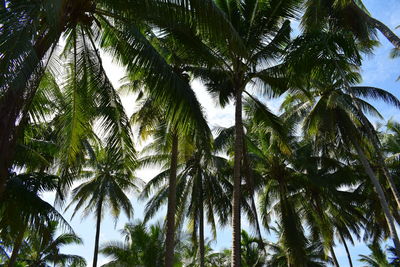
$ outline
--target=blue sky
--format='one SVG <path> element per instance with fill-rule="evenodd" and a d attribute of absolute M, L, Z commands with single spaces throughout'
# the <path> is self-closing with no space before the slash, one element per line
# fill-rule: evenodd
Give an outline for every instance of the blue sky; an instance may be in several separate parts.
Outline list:
<path fill-rule="evenodd" d="M 395 82 L 400 73 L 400 59 L 394 60 L 389 58 L 389 54 L 392 47 L 379 33 L 379 39 L 381 42 L 381 46 L 375 50 L 374 54 L 365 58 L 362 69 L 363 80 L 362 84 L 382 88 L 392 93 L 400 99 L 400 82 Z M 75 231 L 84 241 L 84 246 L 75 246 L 64 249 L 63 252 L 77 254 L 85 257 L 90 266 L 93 256 L 94 239 L 95 231 L 95 221 L 93 217 L 81 219 L 80 214 L 77 214 L 75 218 L 71 220 L 71 224 Z M 380 20 L 393 29 L 400 24 L 400 0 L 364 0 L 363 2 L 373 16 Z M 233 107 L 229 106 L 222 110 L 216 107 L 199 82 L 194 81 L 193 85 L 200 101 L 206 110 L 208 119 L 212 126 L 230 126 L 233 122 Z M 113 240 L 122 240 L 119 231 L 128 220 L 125 216 L 121 216 L 117 223 L 108 216 L 106 211 L 106 217 L 103 221 L 101 235 L 100 239 L 102 243 Z M 107 71 L 113 83 L 117 85 L 120 78 L 124 76 L 123 68 L 114 65 L 108 57 L 103 61 L 107 67 Z M 374 102 L 374 104 L 386 119 L 392 118 L 400 120 L 400 111 L 381 102 Z M 230 229 L 219 229 L 217 241 L 215 244 L 217 248 L 230 247 Z M 363 243 L 356 243 L 355 246 L 349 246 L 356 266 L 363 266 L 354 260 L 358 259 L 358 254 L 367 254 L 368 251 Z M 130 197 L 134 204 L 135 210 L 134 219 L 142 218 L 144 202 L 137 202 L 135 194 L 131 194 Z M 137 176 L 146 180 L 150 179 L 157 171 L 157 168 L 138 171 Z M 348 266 L 346 256 L 343 248 L 340 246 L 335 248 L 339 260 L 342 266 Z M 132 97 L 123 96 L 123 102 L 129 114 L 133 111 L 134 105 Z M 279 100 L 270 100 L 268 103 L 272 110 L 277 110 L 279 104 Z M 99 265 L 108 261 L 100 255 Z M 50 193 L 44 197 L 50 201 L 54 198 Z M 68 220 L 71 215 L 71 211 L 66 211 L 65 216 Z M 165 214 L 160 212 L 158 219 L 162 219 Z M 247 223 L 244 221 L 244 227 L 247 228 Z M 400 29 L 396 32 L 400 35 Z"/>

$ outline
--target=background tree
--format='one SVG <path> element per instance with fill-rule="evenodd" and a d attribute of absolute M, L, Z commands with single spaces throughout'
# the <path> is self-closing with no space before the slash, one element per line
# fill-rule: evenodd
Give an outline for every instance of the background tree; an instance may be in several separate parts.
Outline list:
<path fill-rule="evenodd" d="M 60 252 L 60 250 L 63 246 L 74 245 L 83 245 L 82 239 L 73 233 L 64 233 L 57 236 L 56 233 L 58 226 L 58 222 L 53 221 L 47 226 L 45 231 L 41 233 L 35 232 L 30 232 L 29 237 L 25 240 L 19 256 L 18 261 L 25 263 L 30 267 L 37 266 L 44 267 L 51 266 L 50 264 L 62 266 L 74 266 L 78 267 L 82 266 L 86 266 L 86 262 L 83 257 L 71 254 L 65 254 Z"/>
<path fill-rule="evenodd" d="M 82 177 L 85 181 L 72 191 L 72 200 L 68 207 L 75 205 L 74 211 L 72 217 L 77 213 L 77 211 L 83 208 L 83 216 L 87 216 L 94 211 L 96 222 L 96 231 L 94 252 L 93 261 L 93 266 L 97 267 L 97 259 L 99 248 L 99 243 L 101 222 L 106 208 L 110 208 L 112 216 L 118 220 L 121 210 L 130 218 L 133 212 L 133 207 L 131 202 L 125 192 L 137 188 L 132 171 L 134 170 L 134 166 L 131 166 L 124 161 L 122 155 L 113 153 L 112 148 L 96 146 L 87 148 L 90 149 L 91 157 L 88 163 L 88 169 L 83 172 Z"/>

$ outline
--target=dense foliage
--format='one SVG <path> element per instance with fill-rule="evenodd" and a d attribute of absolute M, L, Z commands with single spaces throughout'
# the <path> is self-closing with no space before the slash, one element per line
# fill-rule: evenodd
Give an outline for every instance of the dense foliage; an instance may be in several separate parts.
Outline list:
<path fill-rule="evenodd" d="M 102 266 L 136 266 L 239 267 L 286 266 L 291 267 L 340 266 L 334 249 L 343 245 L 350 267 L 358 262 L 366 266 L 398 266 L 400 257 L 399 227 L 400 223 L 400 122 L 390 120 L 379 126 L 373 123 L 384 119 L 372 101 L 380 101 L 400 111 L 400 100 L 383 88 L 362 84 L 361 68 L 364 58 L 377 48 L 377 30 L 393 45 L 392 57 L 399 56 L 400 38 L 387 26 L 373 17 L 359 0 L 38 0 L 1 0 L 0 9 L 0 266 L 87 266 L 83 257 L 62 252 L 66 245 L 84 245 L 62 213 L 73 208 L 73 215 L 94 216 L 96 220 L 94 241 L 93 267 L 98 266 L 98 255 L 108 256 L 109 262 Z M 234 105 L 234 124 L 226 128 L 212 128 L 196 95 L 192 80 L 200 81 L 219 107 Z M 116 222 L 122 212 L 131 220 L 135 207 L 132 196 L 146 202 L 143 221 L 128 222 L 115 241 L 100 242 L 104 217 L 112 217 Z M 113 85 L 104 61 L 110 58 L 124 69 L 125 77 L 118 88 Z M 216 249 L 213 243 L 219 229 L 232 225 L 232 248 Z M 352 255 L 348 245 L 363 241 L 370 251 L 368 255 Z M 138 170 L 154 167 L 160 171 L 149 181 L 137 176 Z M 272 112 L 267 100 L 280 97 L 280 112 Z M 128 115 L 122 97 L 129 98 L 136 111 Z M 164 224 L 149 222 L 166 212 Z M 46 203 L 44 194 L 55 195 L 55 203 Z M 293 21 L 299 21 L 298 35 L 293 34 Z"/>

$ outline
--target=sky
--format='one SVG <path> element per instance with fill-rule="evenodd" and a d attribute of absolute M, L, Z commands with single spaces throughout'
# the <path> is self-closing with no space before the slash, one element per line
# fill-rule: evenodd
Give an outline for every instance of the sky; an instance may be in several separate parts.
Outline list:
<path fill-rule="evenodd" d="M 388 91 L 400 98 L 400 82 L 396 82 L 397 77 L 400 76 L 400 59 L 392 59 L 388 56 L 392 47 L 380 33 L 378 36 L 381 43 L 380 47 L 375 50 L 373 55 L 366 57 L 362 67 L 363 85 L 379 87 Z M 82 218 L 79 212 L 70 222 L 77 235 L 79 235 L 84 241 L 84 246 L 73 246 L 65 247 L 62 251 L 66 253 L 71 253 L 83 256 L 87 261 L 89 267 L 92 264 L 95 232 L 95 221 L 93 217 Z M 213 100 L 207 93 L 202 85 L 199 81 L 193 81 L 192 85 L 200 102 L 206 111 L 206 115 L 211 127 L 220 126 L 229 126 L 233 125 L 234 119 L 233 115 L 234 111 L 233 106 L 229 105 L 223 109 L 218 108 L 216 104 Z M 400 24 L 400 0 L 363 0 L 364 4 L 373 16 L 384 23 L 392 29 Z M 122 239 L 119 231 L 128 220 L 123 214 L 117 222 L 108 215 L 106 210 L 106 214 L 101 226 L 100 244 L 110 241 Z M 124 69 L 112 62 L 110 57 L 104 56 L 104 64 L 110 79 L 115 86 L 120 85 L 119 81 L 124 75 Z M 378 109 L 386 120 L 391 119 L 400 120 L 400 111 L 381 102 L 372 102 Z M 229 227 L 218 230 L 218 237 L 214 245 L 217 249 L 230 247 L 231 237 L 230 239 L 231 231 Z M 358 254 L 368 254 L 368 250 L 363 243 L 356 242 L 353 246 L 349 244 L 355 267 L 362 266 L 361 263 L 357 262 Z M 136 198 L 137 194 L 131 192 L 129 195 L 133 203 L 135 211 L 131 221 L 143 218 L 144 202 L 138 202 Z M 123 104 L 128 114 L 131 114 L 135 109 L 134 98 L 125 95 L 121 95 Z M 344 248 L 340 245 L 334 248 L 341 266 L 348 266 L 347 260 Z M 157 168 L 137 171 L 136 176 L 144 180 L 148 180 L 158 172 Z M 267 100 L 267 104 L 271 110 L 277 112 L 279 108 L 280 101 L 279 100 Z M 110 260 L 99 254 L 99 267 Z M 155 220 L 163 220 L 165 213 L 165 209 L 160 212 Z M 50 202 L 53 201 L 53 194 L 45 194 L 44 198 Z M 64 214 L 65 218 L 70 219 L 73 210 L 67 210 Z M 243 226 L 247 231 L 249 228 L 247 222 L 243 221 Z M 268 236 L 264 232 L 264 237 L 270 240 L 275 238 Z M 395 32 L 400 35 L 400 29 Z M 254 232 L 251 228 L 249 232 Z"/>

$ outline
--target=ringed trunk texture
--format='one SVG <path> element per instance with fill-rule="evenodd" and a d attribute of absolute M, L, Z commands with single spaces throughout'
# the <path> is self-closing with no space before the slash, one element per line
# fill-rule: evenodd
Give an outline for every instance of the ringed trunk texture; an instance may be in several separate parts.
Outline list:
<path fill-rule="evenodd" d="M 99 204 L 99 206 L 97 212 L 96 232 L 95 237 L 95 243 L 93 259 L 93 267 L 97 267 L 98 256 L 99 244 L 100 231 L 101 225 L 102 207 L 102 199 Z"/>
<path fill-rule="evenodd" d="M 365 170 L 371 181 L 374 186 L 376 192 L 386 219 L 390 234 L 390 236 L 393 241 L 397 257 L 400 257 L 400 244 L 396 230 L 393 217 L 390 211 L 389 206 L 387 201 L 383 190 L 368 161 L 368 160 L 361 147 L 357 140 L 353 137 L 353 144 L 359 156 L 359 158 Z"/>
<path fill-rule="evenodd" d="M 172 139 L 171 160 L 169 182 L 168 197 L 168 201 L 166 229 L 166 240 L 165 263 L 165 267 L 173 267 L 174 261 L 175 227 L 176 200 L 176 175 L 177 171 L 178 151 L 178 137 L 176 133 L 173 133 Z"/>
<path fill-rule="evenodd" d="M 339 231 L 339 234 L 345 248 L 347 256 L 349 262 L 349 266 L 352 267 L 353 267 L 352 259 L 351 258 L 351 254 L 348 247 L 345 239 L 341 231 Z"/>
<path fill-rule="evenodd" d="M 200 263 L 200 267 L 205 267 L 205 247 L 204 228 L 204 214 L 203 195 L 203 185 L 201 181 L 200 182 L 200 197 L 199 217 L 200 215 L 199 221 L 200 219 L 199 225 L 200 229 L 199 230 L 199 245 Z"/>
<path fill-rule="evenodd" d="M 25 228 L 24 226 L 24 229 L 19 232 L 17 237 L 16 238 L 12 252 L 12 253 L 7 266 L 10 267 L 14 267 L 17 260 L 18 255 L 24 238 Z"/>
<path fill-rule="evenodd" d="M 242 90 L 237 87 L 235 94 L 235 99 L 236 103 L 235 108 L 235 128 L 234 169 L 233 194 L 232 209 L 233 207 L 232 229 L 233 227 L 232 236 L 232 267 L 241 267 L 241 209 L 240 205 L 241 197 L 241 168 L 243 152 L 243 138 L 242 109 Z"/>

